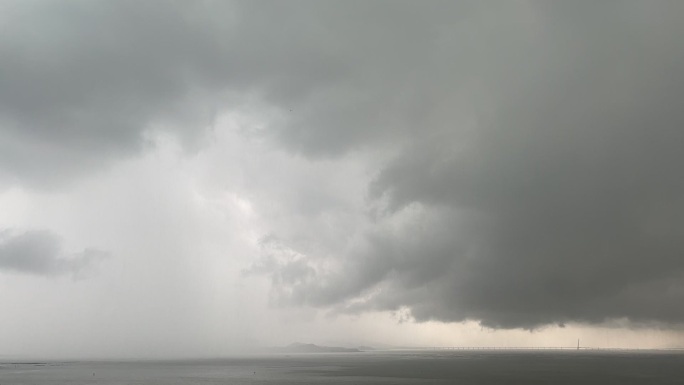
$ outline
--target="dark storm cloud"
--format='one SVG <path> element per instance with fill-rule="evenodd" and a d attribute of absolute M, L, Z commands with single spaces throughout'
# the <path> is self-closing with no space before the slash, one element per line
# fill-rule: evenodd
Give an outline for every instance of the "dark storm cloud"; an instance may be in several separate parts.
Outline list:
<path fill-rule="evenodd" d="M 89 248 L 77 253 L 66 255 L 62 250 L 60 238 L 50 232 L 33 230 L 18 234 L 9 230 L 0 231 L 0 271 L 13 272 L 36 275 L 49 276 L 71 274 L 75 277 L 79 277 L 91 266 L 107 256 L 105 252 Z"/>
<path fill-rule="evenodd" d="M 359 245 L 317 253 L 293 250 L 265 258 L 257 270 L 272 274 L 275 294 L 291 302 L 356 311 L 408 307 L 416 318 L 452 321 L 475 319 L 496 327 L 526 327 L 572 321 L 596 322 L 620 317 L 678 323 L 683 321 L 684 182 L 679 169 L 683 162 L 684 47 L 681 2 L 559 2 L 237 2 L 16 2 L 4 3 L 0 39 L 0 177 L 22 183 L 55 184 L 143 149 L 147 129 L 162 127 L 192 143 L 217 111 L 253 103 L 269 124 L 261 132 L 286 149 L 312 160 L 337 157 L 353 150 L 399 150 L 395 158 L 379 166 L 368 196 L 377 225 L 360 236 Z M 301 226 L 304 235 L 316 232 Z"/>
<path fill-rule="evenodd" d="M 275 106 L 284 116 L 273 134 L 289 147 L 310 155 L 339 154 L 353 144 L 382 136 L 369 129 L 388 119 L 376 106 L 378 100 L 391 99 L 386 103 L 398 103 L 392 95 L 399 89 L 384 87 L 418 63 L 426 33 L 452 19 L 433 8 L 410 5 L 394 9 L 382 3 L 348 2 L 336 4 L 313 2 L 269 3 L 90 1 L 11 1 L 3 4 L 3 32 L 0 38 L 0 164 L 6 180 L 45 185 L 60 182 L 108 164 L 110 160 L 135 154 L 146 146 L 145 133 L 151 129 L 171 130 L 190 144 L 199 137 L 218 111 L 254 103 Z"/>
<path fill-rule="evenodd" d="M 321 269 L 315 256 L 309 259 L 310 269 L 302 268 L 302 258 L 282 264 L 281 270 L 306 272 L 301 276 L 275 282 L 281 299 L 321 306 L 343 306 L 349 311 L 408 307 L 416 319 L 454 321 L 473 319 L 489 326 L 533 328 L 544 324 L 574 321 L 594 323 L 622 317 L 638 322 L 684 323 L 684 237 L 684 180 L 679 169 L 684 162 L 684 114 L 680 104 L 684 97 L 684 45 L 678 37 L 684 33 L 676 16 L 684 11 L 679 3 L 659 2 L 645 4 L 625 2 L 559 4 L 544 2 L 526 3 L 508 17 L 496 10 L 478 10 L 462 21 L 467 37 L 454 34 L 409 72 L 423 76 L 405 97 L 413 112 L 377 101 L 372 109 L 386 105 L 363 121 L 368 122 L 380 114 L 402 116 L 399 133 L 406 135 L 405 149 L 379 173 L 370 190 L 372 198 L 385 203 L 384 219 L 400 218 L 406 210 L 424 213 L 402 223 L 401 230 L 379 230 L 366 235 L 367 246 L 344 257 L 341 269 Z M 451 66 L 440 67 L 438 62 L 451 59 Z M 437 45 L 438 34 L 425 40 Z"/>
<path fill-rule="evenodd" d="M 684 117 L 679 102 L 684 96 L 684 46 L 676 38 L 682 31 L 670 15 L 684 10 L 672 3 L 656 3 L 651 7 L 616 4 L 610 8 L 578 7 L 540 7 L 543 38 L 527 57 L 535 58 L 524 68 L 504 60 L 501 72 L 510 79 L 493 99 L 493 110 L 468 137 L 465 149 L 455 154 L 441 139 L 417 141 L 379 176 L 374 187 L 375 194 L 386 194 L 394 210 L 414 201 L 449 213 L 461 221 L 464 233 L 473 235 L 468 239 L 446 238 L 430 245 L 421 254 L 427 264 L 436 263 L 443 267 L 429 284 L 433 288 L 410 305 L 417 319 L 477 319 L 492 327 L 533 327 L 544 323 L 574 321 L 599 322 L 609 318 L 626 317 L 635 321 L 683 322 L 684 313 L 677 304 L 684 300 L 684 244 L 681 240 L 684 229 L 684 182 L 678 170 L 684 159 L 680 146 L 684 138 Z M 446 250 L 454 250 L 450 266 L 441 257 Z M 401 288 L 402 279 L 392 282 Z"/>
<path fill-rule="evenodd" d="M 193 96 L 189 85 L 196 81 L 211 81 L 212 72 L 204 79 L 195 79 L 202 70 L 202 63 L 211 63 L 212 40 L 203 38 L 199 20 L 193 20 L 191 15 L 184 16 L 180 9 L 169 2 L 164 8 L 153 2 L 138 3 L 126 2 L 9 2 L 4 5 L 3 35 L 0 39 L 0 127 L 3 133 L 0 143 L 2 169 L 16 181 L 38 183 L 58 183 L 76 174 L 103 166 L 113 158 L 134 154 L 145 145 L 143 133 L 153 123 L 181 123 L 198 119 L 206 111 L 189 100 L 194 97 L 200 100 L 205 95 L 202 90 Z"/>

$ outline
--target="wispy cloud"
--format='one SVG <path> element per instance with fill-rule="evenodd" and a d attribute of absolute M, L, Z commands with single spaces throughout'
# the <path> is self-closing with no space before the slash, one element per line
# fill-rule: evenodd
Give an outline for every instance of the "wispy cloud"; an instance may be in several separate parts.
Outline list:
<path fill-rule="evenodd" d="M 83 278 L 88 270 L 108 256 L 107 252 L 95 249 L 87 248 L 79 252 L 69 254 L 64 252 L 59 237 L 49 231 L 39 230 L 33 230 L 19 233 L 11 230 L 3 230 L 0 234 L 0 271 L 45 276 L 71 275 L 75 278 Z"/>

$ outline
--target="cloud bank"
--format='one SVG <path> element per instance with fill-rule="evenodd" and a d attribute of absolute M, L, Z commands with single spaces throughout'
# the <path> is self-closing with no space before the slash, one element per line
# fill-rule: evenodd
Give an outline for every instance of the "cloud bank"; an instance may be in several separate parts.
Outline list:
<path fill-rule="evenodd" d="M 491 327 L 526 328 L 572 321 L 598 323 L 614 318 L 680 324 L 684 321 L 684 257 L 684 184 L 678 168 L 684 163 L 683 141 L 684 49 L 680 19 L 684 6 L 675 2 L 448 2 L 290 2 L 178 3 L 126 2 L 5 3 L 0 48 L 0 171 L 6 184 L 56 187 L 146 150 L 151 132 L 168 132 L 199 153 L 217 114 L 236 111 L 259 121 L 241 134 L 269 143 L 274 152 L 299 159 L 277 165 L 249 158 L 243 162 L 254 171 L 239 188 L 261 219 L 263 258 L 247 269 L 271 278 L 273 302 L 353 312 L 407 309 L 416 320 L 477 320 Z M 30 257 L 21 263 L 5 256 L 2 264 L 29 272 L 59 271 L 54 246 L 41 235 L 7 242 Z M 364 172 L 338 173 L 356 161 Z"/>

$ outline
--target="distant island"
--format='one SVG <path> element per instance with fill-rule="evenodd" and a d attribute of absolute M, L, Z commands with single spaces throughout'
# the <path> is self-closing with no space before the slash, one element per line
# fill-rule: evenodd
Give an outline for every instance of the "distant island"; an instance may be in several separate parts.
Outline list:
<path fill-rule="evenodd" d="M 275 347 L 274 350 L 281 353 L 346 353 L 361 352 L 362 350 L 355 348 L 334 347 L 330 346 L 321 346 L 313 344 L 307 343 L 309 344 L 296 342 L 289 345 L 282 347 Z M 365 350 L 371 350 L 370 349 L 363 349 Z"/>

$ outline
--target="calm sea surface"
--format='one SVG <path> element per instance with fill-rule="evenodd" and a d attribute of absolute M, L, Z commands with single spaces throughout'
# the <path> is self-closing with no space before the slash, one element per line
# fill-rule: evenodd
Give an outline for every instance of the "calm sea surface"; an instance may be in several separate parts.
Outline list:
<path fill-rule="evenodd" d="M 29 384 L 100 384 L 104 385 L 135 384 L 144 385 L 169 384 L 450 384 L 684 384 L 684 352 L 546 351 L 394 351 L 334 354 L 299 354 L 213 360 L 149 362 L 0 362 L 0 385 Z"/>

